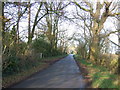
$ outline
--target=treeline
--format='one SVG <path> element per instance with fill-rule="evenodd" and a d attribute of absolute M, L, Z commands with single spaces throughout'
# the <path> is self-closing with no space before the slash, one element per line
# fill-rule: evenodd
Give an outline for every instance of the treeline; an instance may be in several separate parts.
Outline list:
<path fill-rule="evenodd" d="M 86 2 L 82 1 L 86 4 L 82 6 L 82 3 L 74 2 L 77 7 L 77 11 L 76 18 L 80 20 L 82 20 L 83 23 L 81 25 L 83 33 L 78 33 L 79 37 L 78 38 L 77 34 L 74 34 L 74 40 L 78 41 L 79 43 L 76 50 L 78 55 L 79 55 L 79 58 L 86 60 L 89 62 L 91 62 L 97 65 L 100 65 L 106 67 L 110 71 L 113 73 L 117 73 L 118 74 L 120 70 L 119 69 L 119 62 L 118 58 L 120 54 L 120 52 L 119 51 L 118 55 L 112 53 L 111 50 L 115 52 L 115 46 L 117 51 L 118 48 L 119 49 L 120 46 L 112 41 L 110 40 L 109 36 L 112 34 L 116 34 L 116 37 L 117 35 L 119 39 L 119 34 L 120 28 L 118 28 L 118 24 L 119 20 L 118 18 L 120 14 L 114 10 L 118 9 L 118 2 L 111 2 L 107 1 L 101 2 L 100 1 L 95 3 L 95 5 L 96 7 L 93 6 L 93 2 Z M 105 24 L 109 18 L 116 21 L 117 23 L 112 22 L 116 28 L 114 29 L 116 30 L 109 29 L 111 30 L 106 29 Z M 80 10 L 83 10 L 83 14 L 80 13 Z M 114 46 L 114 50 L 110 47 L 112 47 L 113 44 Z M 86 8 L 87 6 L 89 8 Z M 114 5 L 112 4 L 114 3 Z M 86 7 L 84 7 L 85 5 Z M 102 10 L 104 11 L 101 11 Z M 108 25 L 109 27 L 109 24 Z M 119 40 L 118 41 L 119 43 Z"/>
<path fill-rule="evenodd" d="M 68 40 L 69 40 L 65 30 L 60 28 L 62 22 L 66 20 L 73 24 L 76 24 L 76 27 L 79 27 L 81 33 L 74 32 L 76 33 L 70 38 L 73 40 L 79 42 L 77 50 L 76 50 L 79 56 L 80 54 L 80 58 L 85 59 L 95 64 L 105 66 L 109 68 L 110 69 L 114 67 L 116 69 L 112 71 L 116 73 L 117 73 L 118 67 L 118 60 L 116 55 L 111 55 L 112 58 L 109 58 L 110 54 L 110 42 L 112 42 L 113 43 L 108 37 L 112 34 L 117 34 L 119 39 L 119 35 L 118 32 L 120 31 L 119 27 L 114 30 L 109 30 L 104 27 L 105 24 L 109 18 L 111 18 L 117 21 L 119 21 L 119 17 L 120 13 L 116 11 L 119 8 L 117 7 L 119 2 L 112 2 L 107 1 L 99 2 L 95 2 L 95 6 L 94 4 L 93 6 L 94 2 L 89 2 L 85 0 L 80 2 L 76 1 L 72 2 L 73 1 L 66 2 L 60 1 L 62 2 L 4 2 L 0 3 L 1 8 L 0 9 L 3 12 L 0 12 L 0 19 L 2 23 L 0 23 L 2 27 L 0 27 L 2 31 L 2 39 L 3 43 L 2 47 L 3 65 L 3 71 L 8 72 L 6 71 L 13 72 L 19 71 L 19 66 L 21 67 L 26 64 L 31 65 L 27 63 L 30 60 L 33 65 L 37 57 L 38 56 L 42 55 L 43 57 L 47 57 L 59 55 L 66 53 L 68 44 Z M 66 7 L 68 7 L 69 6 L 75 8 L 73 13 L 66 11 Z M 118 44 L 114 43 L 118 48 L 119 47 L 120 47 Z M 115 27 L 117 27 L 117 23 L 114 23 Z M 25 24 L 21 26 L 21 23 Z M 26 25 L 27 26 L 23 28 L 24 25 Z"/>
<path fill-rule="evenodd" d="M 0 2 L 2 12 L 1 13 L 1 26 L 2 34 L 2 66 L 3 76 L 10 75 L 15 73 L 24 71 L 24 70 L 33 66 L 37 65 L 38 61 L 39 63 L 42 57 L 43 58 L 57 56 L 63 55 L 67 54 L 67 38 L 66 34 L 62 34 L 66 31 L 58 29 L 59 21 L 59 19 L 63 17 L 64 15 L 63 10 L 67 5 L 66 6 L 61 2 L 56 3 L 50 2 L 41 2 L 37 3 L 25 2 Z M 24 30 L 23 26 L 21 29 L 20 25 L 25 19 L 26 29 Z M 36 10 L 34 11 L 31 10 Z"/>
<path fill-rule="evenodd" d="M 28 48 L 28 44 L 25 42 L 21 41 L 18 43 L 16 43 L 12 42 L 15 43 L 9 46 L 10 47 L 6 46 L 6 49 L 3 55 L 3 75 L 8 75 L 23 71 L 31 67 L 36 65 L 38 62 L 39 64 L 42 58 L 57 56 L 64 55 L 68 53 L 64 52 L 59 48 L 56 49 L 51 47 L 50 43 L 49 42 L 48 43 L 46 39 L 45 41 L 43 36 L 41 36 L 39 37 L 34 40 L 33 41 L 29 47 Z M 6 44 L 3 45 L 7 45 L 12 44 L 8 42 L 13 41 L 15 40 L 5 40 L 7 41 Z"/>

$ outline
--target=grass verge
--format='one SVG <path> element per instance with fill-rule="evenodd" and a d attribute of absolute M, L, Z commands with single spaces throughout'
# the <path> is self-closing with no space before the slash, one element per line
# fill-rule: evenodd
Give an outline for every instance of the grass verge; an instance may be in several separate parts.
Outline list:
<path fill-rule="evenodd" d="M 91 82 L 90 86 L 88 87 L 93 88 L 116 88 L 120 89 L 120 83 L 119 79 L 120 81 L 120 76 L 115 74 L 110 73 L 105 67 L 97 65 L 95 65 L 85 60 L 83 60 L 79 59 L 77 55 L 76 54 L 75 59 L 80 67 L 80 69 L 81 67 L 83 71 L 83 69 L 88 72 L 83 72 L 82 70 L 83 75 L 88 82 L 89 80 L 89 84 Z"/>
<path fill-rule="evenodd" d="M 24 71 L 20 72 L 16 73 L 18 74 L 9 75 L 5 77 L 2 77 L 2 87 L 4 88 L 11 87 L 20 82 L 30 77 L 38 72 L 39 72 L 49 67 L 50 65 L 63 58 L 68 55 L 61 55 L 63 56 L 59 56 L 44 58 L 39 61 L 41 62 L 37 62 L 37 65 L 29 68 L 30 69 L 25 69 Z"/>

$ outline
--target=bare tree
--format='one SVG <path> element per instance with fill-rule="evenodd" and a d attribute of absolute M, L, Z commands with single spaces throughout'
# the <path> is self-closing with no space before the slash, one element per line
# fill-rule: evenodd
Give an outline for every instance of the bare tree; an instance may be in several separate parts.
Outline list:
<path fill-rule="evenodd" d="M 32 28 L 28 37 L 28 43 L 30 44 L 31 43 L 34 36 L 35 28 L 40 20 L 45 17 L 48 13 L 48 12 L 43 15 L 40 17 L 39 18 L 39 14 L 41 10 L 43 3 L 44 2 L 40 2 L 39 7 L 35 16 L 35 19 L 34 19 Z"/>
<path fill-rule="evenodd" d="M 59 19 L 64 15 L 63 10 L 66 6 L 67 5 L 65 5 L 61 2 L 52 2 L 48 3 L 50 2 L 46 2 L 44 3 L 46 10 L 47 12 L 48 10 L 48 15 L 46 17 L 47 27 L 46 36 L 47 36 L 52 48 L 57 49 L 58 37 L 59 30 L 58 29 Z"/>
<path fill-rule="evenodd" d="M 119 13 L 113 12 L 116 8 L 115 4 L 114 6 L 112 0 L 111 2 L 105 1 L 103 3 L 98 1 L 97 3 L 96 1 L 96 7 L 93 7 L 91 2 L 89 2 L 85 0 L 84 1 L 83 3 L 87 6 L 85 7 L 84 7 L 80 4 L 76 2 L 73 3 L 79 7 L 79 9 L 83 9 L 82 10 L 87 12 L 90 13 L 91 16 L 93 21 L 92 24 L 91 30 L 92 34 L 92 43 L 90 49 L 91 47 L 91 52 L 90 59 L 94 61 L 94 62 L 97 61 L 97 57 L 98 57 L 100 51 L 99 44 L 100 39 L 99 36 L 100 38 L 100 33 L 104 26 L 104 24 L 106 21 L 108 17 L 113 16 L 119 15 Z M 100 11 L 103 10 L 103 12 Z"/>

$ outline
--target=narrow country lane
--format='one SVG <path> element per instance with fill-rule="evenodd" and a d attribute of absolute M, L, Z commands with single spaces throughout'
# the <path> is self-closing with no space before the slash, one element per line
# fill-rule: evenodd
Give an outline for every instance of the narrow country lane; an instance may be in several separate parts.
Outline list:
<path fill-rule="evenodd" d="M 42 71 L 35 75 L 34 75 L 28 79 L 22 82 L 17 85 L 16 85 L 12 88 L 84 88 L 85 86 L 85 84 L 83 78 L 80 74 L 79 68 L 76 63 L 74 59 L 72 54 L 69 55 L 63 59 L 50 66 L 50 67 Z"/>

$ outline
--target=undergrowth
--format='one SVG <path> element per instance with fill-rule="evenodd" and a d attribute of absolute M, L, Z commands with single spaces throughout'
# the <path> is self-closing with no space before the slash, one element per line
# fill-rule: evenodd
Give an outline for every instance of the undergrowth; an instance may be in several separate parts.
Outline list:
<path fill-rule="evenodd" d="M 86 66 L 88 68 L 86 68 L 89 73 L 88 74 L 92 80 L 92 86 L 90 87 L 95 88 L 116 88 L 120 89 L 120 84 L 119 80 L 120 76 L 116 74 L 111 73 L 108 69 L 107 71 L 107 68 L 103 67 L 105 66 L 95 65 L 91 63 L 86 60 L 83 60 L 76 57 L 78 56 L 75 56 L 75 59 L 78 61 L 80 61 L 78 62 Z"/>
<path fill-rule="evenodd" d="M 11 85 L 20 81 L 30 76 L 35 73 L 41 71 L 39 70 L 43 70 L 43 69 L 48 67 L 49 65 L 49 63 L 42 62 L 45 61 L 52 61 L 52 62 L 64 57 L 68 55 L 63 55 L 61 56 L 57 56 L 51 57 L 47 58 L 49 57 L 41 59 L 39 62 L 34 63 L 34 65 L 30 65 L 29 67 L 29 64 L 25 66 L 28 67 L 24 69 L 24 70 L 17 73 L 5 75 L 2 75 L 2 87 L 6 87 L 11 86 Z"/>

